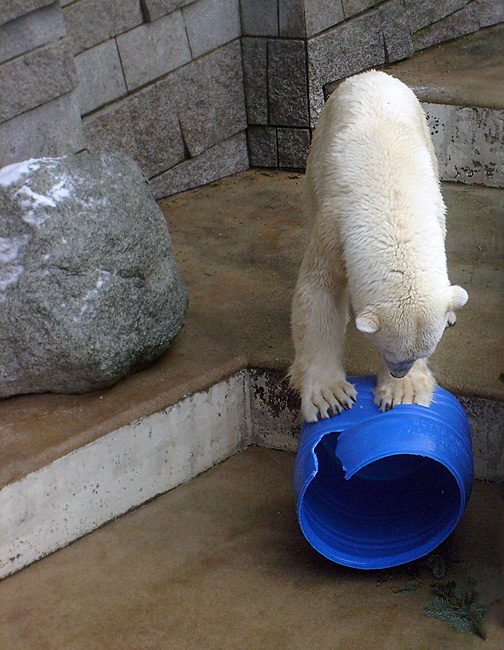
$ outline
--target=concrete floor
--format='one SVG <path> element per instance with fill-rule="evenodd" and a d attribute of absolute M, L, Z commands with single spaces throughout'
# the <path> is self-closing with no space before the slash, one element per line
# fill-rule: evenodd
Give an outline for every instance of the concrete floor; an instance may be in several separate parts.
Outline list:
<path fill-rule="evenodd" d="M 504 24 L 499 24 L 479 31 L 462 38 L 430 48 L 402 62 L 384 68 L 410 86 L 421 101 L 464 106 L 475 106 L 499 109 L 504 108 L 504 85 L 502 81 L 504 70 Z"/>
<path fill-rule="evenodd" d="M 160 410 L 186 395 L 206 388 L 244 367 L 267 368 L 285 371 L 293 357 L 290 336 L 290 303 L 305 240 L 301 209 L 302 175 L 288 172 L 251 170 L 166 200 L 161 204 L 172 234 L 175 254 L 191 300 L 186 325 L 168 351 L 153 366 L 124 380 L 109 390 L 83 395 L 29 395 L 0 401 L 0 487 L 20 478 L 62 456 L 138 418 Z M 466 287 L 471 298 L 459 315 L 457 325 L 446 332 L 431 363 L 440 384 L 452 392 L 504 400 L 504 384 L 500 378 L 504 370 L 504 285 L 502 281 L 504 266 L 504 190 L 443 184 L 443 191 L 448 208 L 447 248 L 451 280 Z M 354 329 L 350 327 L 347 346 L 347 369 L 350 374 L 375 374 L 379 356 Z"/>
<path fill-rule="evenodd" d="M 445 624 L 421 614 L 430 597 L 431 574 L 425 571 L 419 576 L 423 586 L 416 591 L 395 593 L 412 577 L 405 569 L 363 572 L 335 565 L 317 554 L 308 544 L 298 528 L 292 497 L 291 480 L 294 455 L 252 446 L 202 475 L 0 583 L 0 647 L 5 650 L 351 650 L 501 649 L 504 645 L 504 604 L 495 600 L 504 598 L 504 485 L 477 483 L 465 516 L 439 553 L 459 552 L 465 561 L 446 577 L 462 584 L 464 571 L 476 579 L 482 604 L 491 604 L 486 624 L 487 643 L 472 634 L 457 633 Z"/>
<path fill-rule="evenodd" d="M 404 61 L 386 65 L 380 68 L 392 74 L 413 89 L 420 101 L 452 105 L 500 109 L 504 108 L 504 86 L 502 82 L 504 71 L 504 24 L 498 24 L 450 42 L 445 42 L 417 53 Z M 326 84 L 325 91 L 328 96 L 340 82 Z"/>

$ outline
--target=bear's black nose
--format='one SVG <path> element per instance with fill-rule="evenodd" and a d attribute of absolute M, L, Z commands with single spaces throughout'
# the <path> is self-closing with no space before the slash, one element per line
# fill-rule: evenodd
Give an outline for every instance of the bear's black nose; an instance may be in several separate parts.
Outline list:
<path fill-rule="evenodd" d="M 402 378 L 407 375 L 410 370 L 415 362 L 415 360 L 407 360 L 396 363 L 394 363 L 387 361 L 387 365 L 389 369 L 391 375 L 395 378 Z"/>

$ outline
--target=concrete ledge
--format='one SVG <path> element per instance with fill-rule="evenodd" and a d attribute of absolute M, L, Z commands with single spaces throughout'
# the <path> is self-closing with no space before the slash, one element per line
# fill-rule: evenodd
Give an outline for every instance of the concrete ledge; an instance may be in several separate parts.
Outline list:
<path fill-rule="evenodd" d="M 251 444 L 295 452 L 301 425 L 298 399 L 288 388 L 284 375 L 278 371 L 258 370 L 243 370 L 209 389 L 185 398 L 172 406 L 135 421 L 61 458 L 20 480 L 4 487 L 0 492 L 0 579 L 13 573 L 149 500 L 185 482 Z M 504 407 L 489 400 L 463 398 L 463 404 L 468 412 L 471 424 L 476 465 L 476 479 L 500 480 L 504 477 L 504 448 L 500 431 L 504 423 Z"/>
<path fill-rule="evenodd" d="M 406 83 L 415 93 L 422 104 L 427 116 L 438 160 L 441 180 L 469 184 L 479 184 L 489 187 L 504 187 L 504 154 L 502 144 L 504 140 L 504 87 L 501 81 L 504 74 L 504 23 L 469 36 L 420 53 L 401 63 L 385 66 L 383 70 Z M 336 82 L 325 85 L 326 96 L 330 95 L 341 82 Z M 449 20 L 454 20 L 458 12 L 449 16 Z"/>
<path fill-rule="evenodd" d="M 19 481 L 4 487 L 0 494 L 0 578 L 7 576 L 152 498 L 190 479 L 248 445 L 250 440 L 248 373 L 242 372 L 202 392 L 191 396 L 166 409 L 131 423 L 59 459 Z"/>
<path fill-rule="evenodd" d="M 269 368 L 285 373 L 293 357 L 289 324 L 291 300 L 306 238 L 302 215 L 302 175 L 291 172 L 249 170 L 202 188 L 161 201 L 171 233 L 176 260 L 190 296 L 190 306 L 185 327 L 169 349 L 153 366 L 130 376 L 108 390 L 81 395 L 25 395 L 0 401 L 0 487 L 15 481 L 125 425 L 178 402 L 184 395 L 199 392 L 245 368 Z M 447 254 L 451 281 L 467 288 L 470 298 L 466 307 L 460 312 L 456 326 L 447 330 L 430 363 L 440 384 L 453 393 L 504 402 L 502 330 L 504 326 L 504 305 L 502 293 L 504 191 L 498 189 L 445 184 L 443 190 L 448 212 Z M 351 325 L 348 330 L 346 368 L 349 374 L 374 374 L 380 361 L 377 352 Z M 240 146 L 245 151 L 244 134 Z"/>
<path fill-rule="evenodd" d="M 470 107 L 476 106 L 485 108 L 504 109 L 504 87 L 501 82 L 504 72 L 504 23 L 477 32 L 468 36 L 434 47 L 419 53 L 407 60 L 384 68 L 388 72 L 410 86 L 421 102 Z M 331 83 L 327 88 L 331 92 Z"/>
<path fill-rule="evenodd" d="M 440 177 L 444 181 L 460 182 L 466 184 L 479 184 L 489 187 L 504 187 L 504 150 L 502 144 L 504 140 L 504 110 L 476 107 L 468 107 L 430 103 L 423 103 L 438 160 Z"/>

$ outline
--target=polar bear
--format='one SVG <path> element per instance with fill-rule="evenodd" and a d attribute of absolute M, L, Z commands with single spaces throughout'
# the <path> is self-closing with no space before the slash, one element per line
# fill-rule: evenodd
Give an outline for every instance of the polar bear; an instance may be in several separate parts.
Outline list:
<path fill-rule="evenodd" d="M 449 285 L 445 252 L 445 207 L 440 190 L 437 162 L 424 113 L 414 93 L 400 81 L 382 72 L 372 70 L 344 80 L 327 101 L 314 134 L 305 176 L 305 211 L 312 227 L 298 277 L 292 305 L 292 332 L 296 356 L 289 372 L 292 384 L 301 394 L 303 418 L 309 422 L 328 417 L 354 404 L 357 391 L 346 379 L 342 361 L 345 328 L 351 311 L 355 317 L 356 327 L 379 349 L 384 367 L 379 371 L 374 401 L 383 411 L 401 403 L 431 404 L 435 380 L 427 364 L 446 327 L 456 322 L 455 311 L 466 303 L 468 296 L 464 288 Z"/>

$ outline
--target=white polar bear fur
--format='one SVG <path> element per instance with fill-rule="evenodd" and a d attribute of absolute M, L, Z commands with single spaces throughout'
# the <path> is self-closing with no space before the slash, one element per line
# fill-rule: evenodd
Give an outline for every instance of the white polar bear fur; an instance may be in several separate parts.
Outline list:
<path fill-rule="evenodd" d="M 344 335 L 350 307 L 356 316 L 356 325 L 378 348 L 385 362 L 379 374 L 375 400 L 383 411 L 398 403 L 430 404 L 435 383 L 425 361 L 433 352 L 446 326 L 455 323 L 454 311 L 467 302 L 467 293 L 460 287 L 450 286 L 445 255 L 445 207 L 440 190 L 436 159 L 424 113 L 413 92 L 400 81 L 382 72 L 370 71 L 345 80 L 328 100 L 316 129 L 308 159 L 305 180 L 305 211 L 311 222 L 311 233 L 299 274 L 292 309 L 292 330 L 296 356 L 290 371 L 292 385 L 301 392 L 303 417 L 308 422 L 352 406 L 356 395 L 354 387 L 346 381 L 342 362 Z"/>

